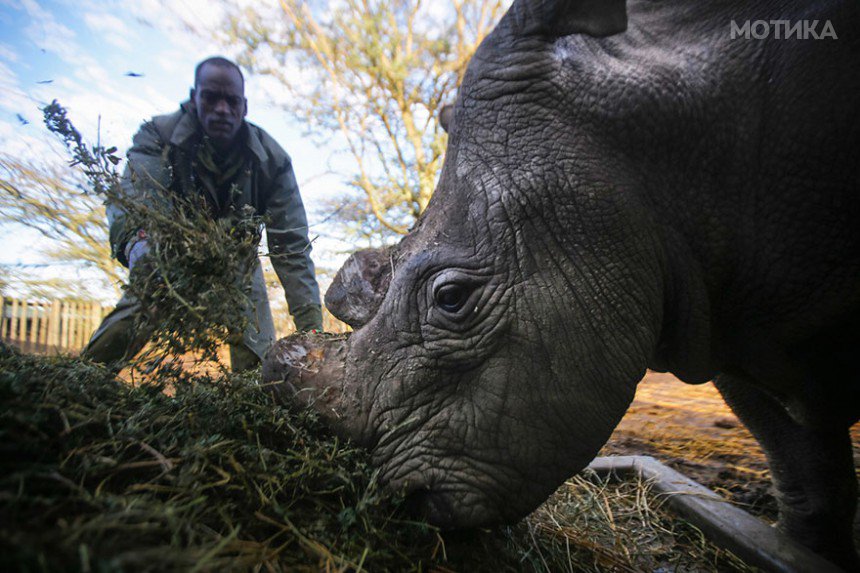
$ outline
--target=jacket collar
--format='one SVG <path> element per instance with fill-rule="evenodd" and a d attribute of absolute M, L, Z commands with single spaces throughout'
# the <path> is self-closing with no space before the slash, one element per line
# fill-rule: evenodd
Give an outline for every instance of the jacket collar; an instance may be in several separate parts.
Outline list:
<path fill-rule="evenodd" d="M 188 100 L 181 104 L 181 116 L 170 138 L 170 144 L 186 150 L 191 150 L 195 140 L 202 131 L 192 102 Z M 252 128 L 252 124 L 244 120 L 241 128 L 245 133 L 245 144 L 254 154 L 262 165 L 266 159 L 266 152 L 260 139 L 258 130 Z"/>

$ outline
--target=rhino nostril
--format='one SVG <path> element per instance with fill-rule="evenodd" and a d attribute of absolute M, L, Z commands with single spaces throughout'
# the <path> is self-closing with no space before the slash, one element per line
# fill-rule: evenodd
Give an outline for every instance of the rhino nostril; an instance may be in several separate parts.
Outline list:
<path fill-rule="evenodd" d="M 277 401 L 284 402 L 291 401 L 299 394 L 299 388 L 293 383 L 298 373 L 298 369 L 290 367 L 272 368 L 272 364 L 264 364 L 262 375 L 262 386 L 274 396 Z"/>
<path fill-rule="evenodd" d="M 307 348 L 305 340 L 283 339 L 274 344 L 264 359 L 261 373 L 263 386 L 269 389 L 278 400 L 292 400 L 300 391 L 301 384 L 300 382 L 302 369 L 306 369 L 306 363 L 309 359 L 312 351 Z"/>
<path fill-rule="evenodd" d="M 327 418 L 341 418 L 345 407 L 343 388 L 343 372 L 347 347 L 347 337 L 343 335 L 308 333 L 299 333 L 280 340 L 271 347 L 263 362 L 262 373 L 262 385 L 280 402 L 304 405 L 315 408 Z"/>

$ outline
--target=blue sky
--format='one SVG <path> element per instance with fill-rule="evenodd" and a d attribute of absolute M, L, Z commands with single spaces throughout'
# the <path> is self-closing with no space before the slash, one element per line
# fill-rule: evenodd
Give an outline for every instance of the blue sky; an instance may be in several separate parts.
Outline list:
<path fill-rule="evenodd" d="M 141 122 L 152 115 L 171 112 L 189 95 L 195 63 L 213 54 L 231 55 L 230 50 L 186 31 L 176 16 L 176 12 L 204 26 L 214 26 L 222 15 L 208 3 L 194 0 L 167 3 L 156 0 L 132 2 L 80 0 L 0 0 L 0 142 L 0 151 L 11 155 L 40 153 L 44 157 L 59 161 L 63 159 L 51 150 L 39 108 L 57 98 L 69 111 L 70 117 L 87 139 L 95 140 L 100 122 L 102 140 L 125 151 Z M 245 89 L 249 102 L 249 120 L 265 128 L 291 155 L 311 223 L 325 216 L 316 214 L 321 200 L 345 189 L 339 177 L 326 174 L 331 152 L 302 138 L 302 126 L 292 121 L 278 106 L 262 79 L 248 76 Z M 39 263 L 41 239 L 17 226 L 0 227 L 0 263 Z M 337 253 L 346 246 L 333 239 L 322 237 L 316 244 L 316 257 L 327 266 L 337 266 L 344 256 Z M 44 270 L 48 273 L 70 272 L 68 267 Z M 130 71 L 143 77 L 129 77 Z"/>

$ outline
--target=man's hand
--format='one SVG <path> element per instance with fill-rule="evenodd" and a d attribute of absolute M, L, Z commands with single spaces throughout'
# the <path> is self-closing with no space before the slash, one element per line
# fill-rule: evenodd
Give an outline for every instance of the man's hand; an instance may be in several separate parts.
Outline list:
<path fill-rule="evenodd" d="M 138 261 L 149 252 L 148 240 L 144 239 L 136 242 L 130 249 L 127 257 L 129 265 L 128 266 L 130 272 Z"/>
<path fill-rule="evenodd" d="M 138 261 L 149 252 L 149 248 L 148 244 L 147 235 L 145 231 L 141 229 L 138 231 L 136 236 L 127 244 L 125 253 L 128 264 L 128 268 L 130 272 Z"/>

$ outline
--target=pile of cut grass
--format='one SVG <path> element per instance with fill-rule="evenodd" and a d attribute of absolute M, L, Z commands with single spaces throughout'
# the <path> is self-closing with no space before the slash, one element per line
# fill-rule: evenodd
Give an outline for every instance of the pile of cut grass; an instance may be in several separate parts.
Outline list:
<path fill-rule="evenodd" d="M 224 570 L 283 571 L 608 571 L 669 570 L 724 571 L 744 568 L 740 562 L 707 544 L 695 530 L 661 511 L 643 483 L 607 484 L 592 478 L 570 480 L 540 509 L 517 526 L 446 535 L 403 514 L 400 501 L 380 491 L 365 453 L 329 435 L 310 410 L 277 405 L 251 375 L 200 376 L 133 387 L 117 381 L 106 369 L 74 359 L 26 356 L 0 346 L 0 569 L 11 571 L 220 571 Z"/>

